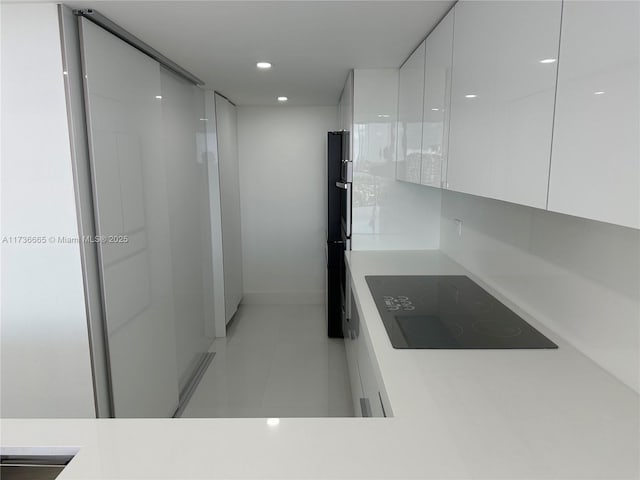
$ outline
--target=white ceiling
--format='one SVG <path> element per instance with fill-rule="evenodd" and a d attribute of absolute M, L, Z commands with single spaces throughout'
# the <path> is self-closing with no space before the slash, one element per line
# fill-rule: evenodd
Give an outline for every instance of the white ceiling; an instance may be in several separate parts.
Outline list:
<path fill-rule="evenodd" d="M 274 105 L 278 95 L 289 96 L 291 105 L 336 105 L 349 68 L 397 68 L 450 8 L 455 1 L 143 1 L 112 1 L 73 1 L 65 3 L 75 8 L 93 8 L 112 20 L 206 82 L 206 86 L 222 93 L 239 105 Z M 257 61 L 269 61 L 274 65 L 270 71 L 258 71 L 255 66 Z"/>

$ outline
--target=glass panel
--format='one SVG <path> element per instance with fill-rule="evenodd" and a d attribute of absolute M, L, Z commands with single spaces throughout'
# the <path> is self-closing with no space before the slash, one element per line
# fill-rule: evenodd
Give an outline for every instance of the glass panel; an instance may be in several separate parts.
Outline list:
<path fill-rule="evenodd" d="M 212 327 L 205 324 L 213 325 L 213 289 L 208 182 L 205 129 L 204 91 L 168 70 L 161 68 L 163 143 L 163 154 L 166 161 L 172 267 L 172 278 L 174 298 L 179 384 L 181 389 L 186 385 L 213 338 L 208 338 L 206 332 L 212 335 Z"/>
<path fill-rule="evenodd" d="M 81 19 L 92 174 L 101 272 L 115 417 L 169 417 L 178 407 L 179 390 L 185 387 L 213 338 L 213 281 L 204 99 L 202 90 L 163 68 L 155 61 L 87 20 Z"/>

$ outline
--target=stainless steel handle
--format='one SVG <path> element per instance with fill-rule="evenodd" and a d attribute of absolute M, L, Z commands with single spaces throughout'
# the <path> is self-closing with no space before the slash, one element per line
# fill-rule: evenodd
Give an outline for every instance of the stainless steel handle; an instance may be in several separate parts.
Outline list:
<path fill-rule="evenodd" d="M 362 417 L 371 417 L 371 410 L 368 398 L 360 398 L 360 403 L 362 415 Z"/>
<path fill-rule="evenodd" d="M 342 173 L 341 171 L 342 178 L 348 182 L 351 182 L 353 178 L 353 163 L 349 160 L 342 160 Z"/>
<path fill-rule="evenodd" d="M 346 190 L 348 189 L 350 184 L 345 182 L 339 182 L 339 181 L 334 184 L 339 188 Z"/>

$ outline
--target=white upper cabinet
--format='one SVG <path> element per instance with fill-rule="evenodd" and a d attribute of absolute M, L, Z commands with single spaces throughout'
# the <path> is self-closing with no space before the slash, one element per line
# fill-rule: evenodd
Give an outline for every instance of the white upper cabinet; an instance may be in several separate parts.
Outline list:
<path fill-rule="evenodd" d="M 549 210 L 640 229 L 640 136 L 640 77 L 639 73 L 640 53 L 640 3 L 636 1 L 608 2 L 565 2 L 563 17 L 555 124 L 549 193 Z"/>
<path fill-rule="evenodd" d="M 561 0 L 548 1 L 460 1 L 455 8 L 454 47 L 449 150 L 446 182 L 448 189 L 540 208 L 546 208 L 561 14 Z"/>
<path fill-rule="evenodd" d="M 453 34 L 454 22 L 454 10 L 452 10 L 431 33 L 425 41 L 426 53 L 422 142 L 422 153 L 421 184 L 440 188 L 447 154 L 449 109 L 452 62 Z"/>
<path fill-rule="evenodd" d="M 396 179 L 420 184 L 423 121 L 424 70 L 425 66 L 425 43 L 423 42 L 413 53 L 401 67 L 399 77 L 399 89 L 397 149 Z"/>

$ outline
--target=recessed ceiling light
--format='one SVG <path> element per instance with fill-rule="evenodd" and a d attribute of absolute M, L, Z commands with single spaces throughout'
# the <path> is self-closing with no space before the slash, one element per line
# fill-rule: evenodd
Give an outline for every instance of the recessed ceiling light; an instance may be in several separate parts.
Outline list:
<path fill-rule="evenodd" d="M 468 99 L 475 98 L 478 96 L 476 94 L 467 94 L 466 93 L 465 98 L 470 98 Z"/>
<path fill-rule="evenodd" d="M 157 99 L 161 99 L 164 98 L 160 95 L 156 95 L 155 98 Z"/>
<path fill-rule="evenodd" d="M 597 91 L 593 93 L 595 94 L 593 95 L 602 95 L 606 93 L 603 91 Z"/>
<path fill-rule="evenodd" d="M 554 63 L 558 60 L 554 58 L 547 58 L 539 61 L 539 63 L 544 64 L 549 64 Z"/>
<path fill-rule="evenodd" d="M 288 97 L 284 96 L 281 96 L 277 97 L 277 99 L 279 102 L 286 102 L 288 99 Z"/>
<path fill-rule="evenodd" d="M 274 427 L 279 425 L 280 421 L 280 419 L 278 418 L 268 418 L 267 421 L 267 425 L 271 426 L 269 427 Z"/>
<path fill-rule="evenodd" d="M 377 114 L 378 118 L 388 118 L 391 116 L 388 114 L 378 114 L 378 116 Z"/>
<path fill-rule="evenodd" d="M 271 63 L 267 62 L 259 62 L 255 65 L 259 69 L 266 70 L 271 68 L 272 67 Z"/>
<path fill-rule="evenodd" d="M 440 111 L 440 109 L 438 108 L 433 108 L 430 110 L 435 111 Z"/>

